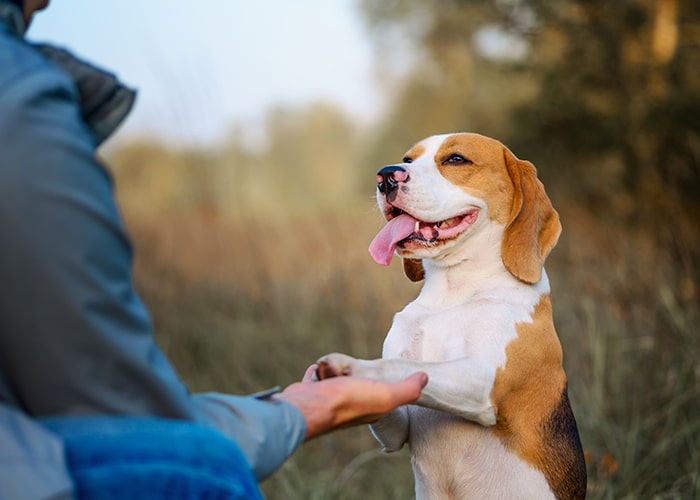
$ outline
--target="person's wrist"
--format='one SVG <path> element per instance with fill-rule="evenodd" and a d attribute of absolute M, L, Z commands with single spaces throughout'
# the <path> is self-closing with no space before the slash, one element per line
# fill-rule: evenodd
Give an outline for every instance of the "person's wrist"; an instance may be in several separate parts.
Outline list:
<path fill-rule="evenodd" d="M 302 414 L 306 422 L 306 440 L 310 439 L 333 429 L 340 424 L 340 410 L 346 402 L 347 397 L 343 391 L 328 391 L 326 385 L 318 383 L 295 383 L 289 386 L 283 391 L 272 396 L 272 399 L 280 400 L 292 405 Z"/>

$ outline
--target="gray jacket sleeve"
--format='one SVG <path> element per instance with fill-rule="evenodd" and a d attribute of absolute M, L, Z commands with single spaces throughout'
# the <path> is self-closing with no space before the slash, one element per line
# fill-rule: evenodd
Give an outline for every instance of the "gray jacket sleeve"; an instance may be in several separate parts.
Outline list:
<path fill-rule="evenodd" d="M 80 117 L 74 85 L 61 71 L 37 59 L 36 67 L 30 67 L 13 80 L 0 83 L 0 349 L 0 399 L 13 403 L 32 416 L 90 413 L 146 415 L 186 419 L 213 426 L 238 442 L 259 479 L 274 471 L 303 440 L 305 432 L 304 418 L 291 404 L 215 394 L 192 396 L 153 341 L 150 319 L 131 282 L 132 250 L 114 202 L 110 177 L 95 159 L 94 139 Z"/>

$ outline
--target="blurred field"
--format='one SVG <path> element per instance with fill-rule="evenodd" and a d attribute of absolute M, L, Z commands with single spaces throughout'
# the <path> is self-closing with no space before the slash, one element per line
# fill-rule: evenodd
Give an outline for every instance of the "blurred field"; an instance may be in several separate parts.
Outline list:
<path fill-rule="evenodd" d="M 343 351 L 359 357 L 377 357 L 393 314 L 414 296 L 419 288 L 405 280 L 396 262 L 388 270 L 375 265 L 366 254 L 366 246 L 382 223 L 369 202 L 342 213 L 284 214 L 260 217 L 251 212 L 235 217 L 204 210 L 149 218 L 125 212 L 137 251 L 135 277 L 154 318 L 158 341 L 192 389 L 245 393 L 297 380 L 309 363 L 328 351 Z M 547 265 L 554 292 L 555 319 L 564 348 L 570 383 L 570 394 L 589 461 L 589 498 L 693 498 L 700 494 L 700 405 L 697 285 L 690 277 L 684 248 L 698 242 L 684 241 L 682 228 L 656 227 L 631 232 L 610 226 L 582 207 L 558 203 L 565 230 Z M 407 451 L 391 457 L 382 456 L 365 427 L 325 437 L 305 445 L 279 473 L 262 485 L 268 499 L 310 499 L 411 498 L 412 478 Z M 658 240 L 663 232 L 669 246 Z M 691 217 L 676 224 L 693 223 Z"/>

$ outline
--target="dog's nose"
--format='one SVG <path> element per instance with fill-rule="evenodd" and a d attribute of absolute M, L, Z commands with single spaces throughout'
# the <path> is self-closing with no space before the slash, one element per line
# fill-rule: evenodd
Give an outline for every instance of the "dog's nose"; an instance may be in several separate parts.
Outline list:
<path fill-rule="evenodd" d="M 380 192 L 387 196 L 391 193 L 396 190 L 400 182 L 405 182 L 410 178 L 404 167 L 396 165 L 386 166 L 377 172 L 377 186 Z"/>

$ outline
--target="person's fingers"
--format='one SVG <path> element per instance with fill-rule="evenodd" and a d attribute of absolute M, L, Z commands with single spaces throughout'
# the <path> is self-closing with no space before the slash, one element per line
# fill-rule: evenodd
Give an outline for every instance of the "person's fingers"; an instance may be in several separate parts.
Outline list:
<path fill-rule="evenodd" d="M 428 384 L 428 375 L 424 372 L 417 372 L 395 384 L 391 384 L 391 389 L 385 393 L 386 397 L 381 404 L 376 399 L 373 404 L 373 408 L 378 411 L 364 413 L 349 419 L 344 423 L 340 425 L 340 428 L 344 428 L 362 424 L 374 423 L 388 412 L 399 406 L 411 403 L 417 400 L 420 396 L 422 389 Z M 388 384 L 383 387 L 389 388 Z"/>
<path fill-rule="evenodd" d="M 422 390 L 428 384 L 428 375 L 424 372 L 416 372 L 395 385 L 396 389 L 393 393 L 397 401 L 401 402 L 398 404 L 404 404 L 412 402 L 419 398 Z"/>

